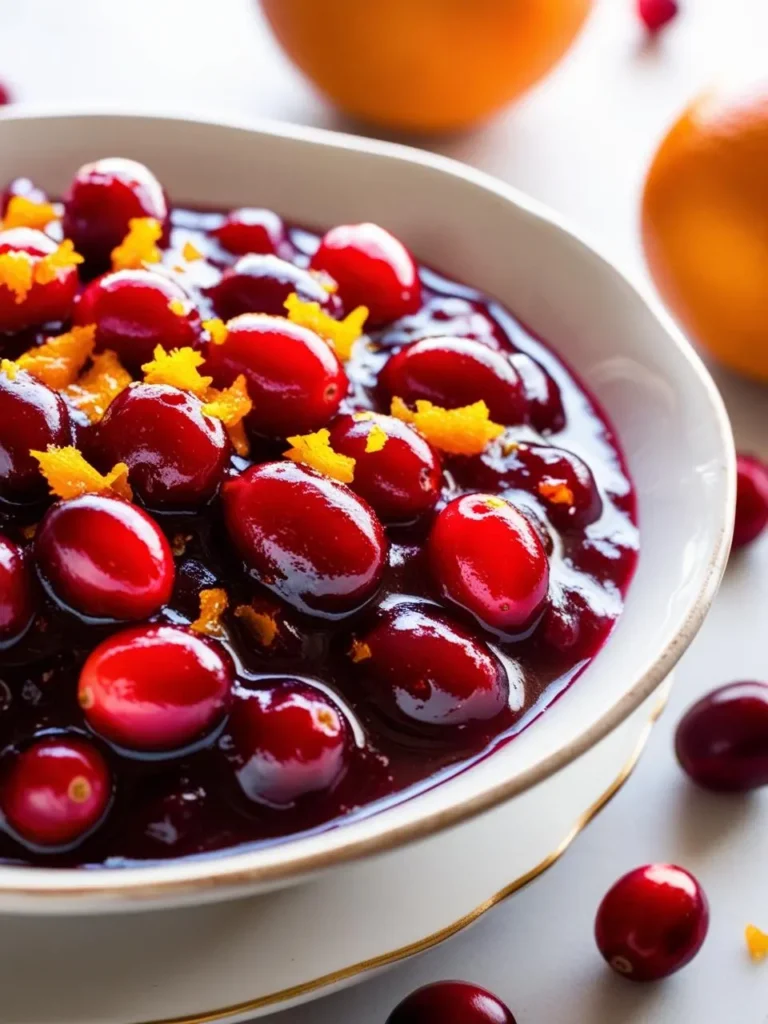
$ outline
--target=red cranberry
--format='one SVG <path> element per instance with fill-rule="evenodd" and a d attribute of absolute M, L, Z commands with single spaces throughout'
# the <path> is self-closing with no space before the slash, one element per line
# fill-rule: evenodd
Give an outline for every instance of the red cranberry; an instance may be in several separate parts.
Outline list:
<path fill-rule="evenodd" d="M 6 537 L 0 534 L 0 648 L 16 641 L 25 633 L 35 615 L 35 603 L 32 579 L 27 562 L 21 549 Z"/>
<path fill-rule="evenodd" d="M 541 539 L 529 520 L 509 502 L 494 496 L 479 494 L 470 494 L 452 500 L 437 514 L 428 542 L 428 550 L 432 572 L 445 598 L 470 611 L 487 627 L 505 633 L 519 633 L 531 627 L 544 608 L 549 586 L 549 564 Z"/>
<path fill-rule="evenodd" d="M 609 890 L 598 909 L 595 925 L 595 937 L 600 952 L 613 969 L 633 981 L 650 981 L 664 978 L 686 965 L 701 948 L 708 930 L 709 914 L 707 899 L 697 880 L 682 868 L 664 864 L 652 864 L 634 870 L 625 875 Z"/>
<path fill-rule="evenodd" d="M 43 283 L 33 281 L 25 297 L 19 302 L 17 294 L 5 285 L 0 285 L 0 332 L 15 332 L 26 328 L 69 319 L 79 282 L 77 266 L 71 265 L 56 269 L 54 280 Z M 24 227 L 18 227 L 0 231 L 0 254 L 11 253 L 25 253 L 32 257 L 33 271 L 42 258 L 56 251 L 58 243 L 41 231 Z"/>
<path fill-rule="evenodd" d="M 72 844 L 96 827 L 104 816 L 111 797 L 112 786 L 109 768 L 96 748 L 83 738 L 61 735 L 52 735 L 38 740 L 16 756 L 2 787 L 0 802 L 8 824 L 21 839 L 36 846 L 57 847 Z"/>
<path fill-rule="evenodd" d="M 261 435 L 283 437 L 310 432 L 326 425 L 336 412 L 348 388 L 348 379 L 339 361 L 328 345 L 308 328 L 260 314 L 245 314 L 229 322 L 227 339 L 221 344 L 210 344 L 207 349 L 206 371 L 213 375 L 215 384 L 220 387 L 231 385 L 239 374 L 245 375 L 253 409 L 246 421 L 251 430 Z"/>
<path fill-rule="evenodd" d="M 440 495 L 442 472 L 438 457 L 429 444 L 417 433 L 401 421 L 389 416 L 375 415 L 361 419 L 351 415 L 344 415 L 335 420 L 331 428 L 330 442 L 333 450 L 356 459 L 352 489 L 369 503 L 381 519 L 390 522 L 410 522 L 434 507 Z M 376 427 L 386 435 L 384 446 L 378 450 L 366 451 L 371 431 Z"/>
<path fill-rule="evenodd" d="M 541 432 L 559 432 L 565 425 L 566 419 L 559 388 L 553 379 L 539 363 L 525 353 L 517 352 L 509 356 L 510 361 L 521 378 L 528 420 L 535 429 Z"/>
<path fill-rule="evenodd" d="M 39 463 L 30 454 L 30 450 L 45 451 L 48 445 L 66 446 L 72 443 L 72 429 L 66 404 L 60 395 L 24 371 L 18 371 L 13 380 L 0 371 L 0 498 L 13 502 L 33 501 L 47 494 L 47 485 L 40 472 Z"/>
<path fill-rule="evenodd" d="M 741 454 L 737 458 L 737 488 L 736 509 L 733 542 L 733 548 L 739 548 L 752 542 L 762 533 L 768 523 L 768 466 L 756 456 Z"/>
<path fill-rule="evenodd" d="M 347 310 L 363 304 L 369 309 L 368 326 L 379 326 L 415 312 L 421 306 L 421 287 L 415 262 L 410 252 L 400 241 L 380 226 L 370 223 L 335 226 L 324 235 L 310 263 L 312 269 L 325 271 L 338 283 L 340 296 Z"/>
<path fill-rule="evenodd" d="M 678 761 L 692 779 L 704 787 L 719 791 L 745 791 L 768 784 L 768 686 L 758 682 L 736 682 L 714 690 L 689 708 L 677 727 L 675 745 Z"/>
<path fill-rule="evenodd" d="M 467 983 L 455 981 L 443 981 L 418 989 L 403 1000 L 388 1017 L 386 1024 L 515 1024 L 515 1019 L 505 1004 L 489 991 Z"/>
<path fill-rule="evenodd" d="M 518 485 L 534 494 L 543 505 L 551 523 L 559 530 L 581 530 L 599 518 L 602 513 L 602 501 L 591 471 L 585 462 L 572 453 L 556 447 L 522 444 L 511 454 L 510 467 Z"/>
<path fill-rule="evenodd" d="M 150 507 L 161 509 L 194 509 L 215 496 L 232 452 L 222 421 L 204 414 L 202 402 L 194 396 L 168 385 L 133 384 L 123 391 L 111 404 L 92 438 L 90 453 L 96 463 L 106 470 L 118 462 L 125 462 L 129 468 L 130 480 L 137 496 Z"/>
<path fill-rule="evenodd" d="M 275 686 L 271 690 L 241 691 L 234 702 L 228 728 L 238 782 L 246 796 L 253 801 L 279 807 L 290 806 L 302 795 L 329 789 L 343 772 L 349 759 L 350 731 L 342 713 L 323 692 L 304 681 L 291 680 L 274 680 Z"/>
<path fill-rule="evenodd" d="M 383 530 L 373 511 L 346 486 L 289 462 L 274 462 L 252 467 L 240 476 L 225 483 L 222 492 L 225 520 L 230 537 L 255 577 L 289 603 L 303 611 L 336 614 L 348 612 L 360 606 L 371 596 L 380 581 L 386 559 L 387 545 Z"/>
<path fill-rule="evenodd" d="M 342 310 L 339 298 L 325 289 L 317 278 L 308 271 L 274 255 L 251 254 L 242 257 L 230 268 L 225 270 L 219 283 L 207 291 L 218 316 L 226 320 L 246 313 L 262 313 L 274 316 L 286 316 L 285 302 L 290 294 L 296 293 L 302 301 L 317 302 L 329 315 L 339 315 Z"/>
<path fill-rule="evenodd" d="M 0 83 L 0 105 L 6 105 L 12 102 L 13 98 L 11 91 L 5 83 Z"/>
<path fill-rule="evenodd" d="M 167 198 L 158 180 L 145 165 L 132 160 L 117 157 L 101 159 L 83 166 L 77 171 L 66 197 L 63 224 L 64 235 L 73 240 L 76 248 L 94 269 L 109 266 L 112 250 L 121 243 L 129 229 L 129 221 L 133 218 L 151 217 L 159 221 L 167 234 L 169 222 L 169 212 Z"/>
<path fill-rule="evenodd" d="M 0 195 L 0 216 L 4 216 L 11 198 L 22 197 L 38 204 L 49 202 L 47 193 L 34 184 L 28 177 L 17 177 L 10 181 Z"/>
<path fill-rule="evenodd" d="M 381 614 L 377 623 L 353 644 L 351 657 L 373 700 L 387 716 L 407 725 L 430 726 L 461 726 L 495 717 L 508 705 L 509 683 L 506 671 L 498 659 L 485 644 L 433 607 L 400 604 Z"/>
<path fill-rule="evenodd" d="M 123 500 L 102 495 L 88 494 L 53 506 L 45 515 L 35 536 L 35 554 L 42 577 L 58 599 L 71 608 L 89 617 L 122 620 L 143 619 L 157 612 L 170 598 L 174 577 L 173 557 L 167 541 L 154 520 L 135 506 Z"/>
<path fill-rule="evenodd" d="M 98 733 L 118 745 L 129 750 L 163 752 L 174 751 L 209 733 L 223 718 L 229 708 L 233 678 L 233 667 L 226 653 L 215 643 L 184 629 L 166 625 L 133 627 L 114 635 L 96 647 L 85 663 L 79 679 L 78 698 L 90 726 Z"/>
<path fill-rule="evenodd" d="M 676 17 L 679 12 L 679 3 L 675 0 L 637 0 L 639 16 L 649 31 L 655 33 L 665 26 Z"/>
<path fill-rule="evenodd" d="M 485 400 L 492 420 L 507 424 L 519 424 L 525 419 L 525 401 L 521 380 L 508 357 L 477 341 L 460 338 L 429 338 L 412 343 L 391 357 L 379 376 L 379 385 L 387 400 L 396 395 L 411 404 L 418 399 L 425 399 L 443 407 L 457 408 Z"/>
<path fill-rule="evenodd" d="M 278 254 L 285 250 L 288 242 L 284 223 L 278 215 L 271 210 L 256 208 L 241 208 L 230 212 L 223 224 L 212 232 L 223 248 L 236 255 L 257 254 Z"/>
<path fill-rule="evenodd" d="M 196 346 L 201 336 L 201 319 L 198 311 L 182 288 L 176 282 L 157 273 L 141 269 L 120 271 L 104 275 L 90 283 L 79 297 L 74 308 L 74 322 L 79 325 L 96 324 L 96 350 L 113 350 L 128 368 L 137 371 L 142 364 L 152 359 L 155 347 L 160 344 L 166 349 Z M 183 303 L 186 311 L 181 316 L 171 308 L 171 303 Z"/>

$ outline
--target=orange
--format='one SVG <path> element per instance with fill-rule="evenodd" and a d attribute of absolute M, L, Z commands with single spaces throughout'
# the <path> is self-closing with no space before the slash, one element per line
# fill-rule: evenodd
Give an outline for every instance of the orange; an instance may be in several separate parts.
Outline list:
<path fill-rule="evenodd" d="M 659 291 L 686 329 L 723 364 L 745 374 L 768 382 L 768 82 L 748 90 L 711 93 L 694 102 L 674 125 L 657 152 L 646 181 L 642 212 L 643 239 L 648 263 Z"/>
<path fill-rule="evenodd" d="M 447 131 L 462 128 L 484 118 L 518 96 L 549 71 L 569 47 L 592 7 L 592 0 L 260 0 L 280 44 L 301 70 L 338 106 L 351 116 L 389 128 L 423 132 Z"/>

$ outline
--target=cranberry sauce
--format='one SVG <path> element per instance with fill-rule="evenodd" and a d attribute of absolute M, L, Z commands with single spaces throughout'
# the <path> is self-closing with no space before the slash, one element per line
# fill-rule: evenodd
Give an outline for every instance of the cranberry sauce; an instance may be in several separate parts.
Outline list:
<path fill-rule="evenodd" d="M 265 211 L 200 212 L 175 208 L 166 222 L 164 193 L 146 186 L 142 207 L 126 170 L 116 220 L 89 234 L 89 210 L 103 202 L 98 176 L 80 182 L 68 227 L 87 256 L 79 307 L 53 331 L 33 325 L 0 336 L 0 357 L 13 359 L 47 335 L 97 321 L 96 351 L 115 350 L 136 382 L 155 342 L 201 350 L 216 389 L 232 385 L 240 358 L 254 360 L 248 377 L 250 456 L 236 455 L 220 423 L 205 414 L 199 398 L 152 382 L 130 385 L 95 427 L 46 387 L 20 374 L 17 392 L 0 373 L 0 421 L 15 416 L 16 395 L 28 389 L 27 436 L 0 439 L 0 861 L 111 867 L 276 842 L 298 833 L 329 828 L 435 784 L 508 741 L 559 695 L 596 655 L 619 615 L 639 550 L 634 495 L 616 438 L 595 401 L 561 359 L 494 300 L 415 263 L 398 241 L 373 226 L 351 241 L 342 227 L 320 238 Z M 381 418 L 386 443 L 378 463 L 374 422 L 354 414 L 369 410 L 389 416 L 392 398 L 456 408 L 483 399 L 504 432 L 479 454 L 440 452 L 401 420 Z M 27 450 L 74 443 L 102 474 L 127 463 L 135 506 L 118 494 L 57 503 L 47 497 Z M 147 291 L 140 269 L 97 278 L 130 217 L 149 211 L 161 224 L 163 295 Z M 338 320 L 361 302 L 371 309 L 365 336 L 344 365 L 306 328 L 274 320 L 292 293 Z M 288 437 L 327 426 L 334 452 L 358 461 L 352 488 L 283 458 Z M 187 630 L 200 613 L 200 591 L 227 591 L 222 634 L 212 639 Z M 173 321 L 176 338 L 161 323 L 179 287 L 192 305 Z M 230 319 L 226 346 L 207 339 L 205 321 Z M 50 777 L 46 767 L 60 747 L 66 757 Z M 164 439 L 149 455 L 144 430 Z M 366 296 L 361 268 L 379 291 Z"/>

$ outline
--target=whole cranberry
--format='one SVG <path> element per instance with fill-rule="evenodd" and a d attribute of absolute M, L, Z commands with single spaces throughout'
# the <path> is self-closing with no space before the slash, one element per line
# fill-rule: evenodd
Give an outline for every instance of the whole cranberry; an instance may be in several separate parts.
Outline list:
<path fill-rule="evenodd" d="M 76 248 L 87 260 L 91 270 L 106 268 L 109 264 L 112 250 L 121 243 L 129 229 L 129 221 L 133 218 L 153 217 L 164 229 L 166 239 L 169 225 L 169 209 L 166 195 L 158 180 L 146 166 L 133 160 L 117 157 L 105 158 L 83 165 L 77 172 L 64 199 L 65 209 L 63 220 L 64 234 L 73 240 Z"/>
<path fill-rule="evenodd" d="M 349 727 L 340 709 L 320 690 L 303 680 L 271 678 L 269 690 L 240 691 L 235 698 L 227 729 L 231 742 L 230 758 L 233 762 L 240 787 L 250 800 L 278 807 L 290 806 L 303 795 L 328 789 L 337 781 L 348 763 L 351 739 Z"/>
<path fill-rule="evenodd" d="M 600 952 L 613 969 L 633 981 L 651 981 L 666 977 L 689 963 L 700 949 L 706 937 L 709 921 L 708 901 L 696 878 L 682 868 L 665 864 L 653 864 L 635 869 L 622 877 L 608 892 L 601 903 L 596 916 L 595 937 Z"/>
<path fill-rule="evenodd" d="M 433 727 L 460 726 L 493 718 L 507 707 L 509 698 L 509 682 L 507 673 L 499 660 L 486 645 L 437 609 L 427 605 L 399 604 L 380 614 L 375 626 L 355 640 L 351 650 L 352 661 L 372 700 L 388 716 L 401 724 Z"/>
<path fill-rule="evenodd" d="M 561 531 L 581 530 L 597 520 L 602 513 L 603 503 L 591 470 L 584 461 L 572 453 L 554 446 L 521 444 L 508 457 L 505 475 L 506 481 L 534 494 L 544 507 L 551 524 Z"/>
<path fill-rule="evenodd" d="M 31 180 L 25 177 L 18 177 L 11 180 L 5 187 L 0 195 L 0 216 L 4 216 L 11 198 L 22 197 L 38 204 L 43 204 L 49 201 L 47 193 L 40 188 Z"/>
<path fill-rule="evenodd" d="M 290 604 L 302 611 L 335 615 L 349 612 L 359 607 L 372 596 L 380 581 L 386 560 L 387 544 L 383 529 L 371 508 L 344 485 L 289 462 L 271 462 L 249 468 L 240 476 L 225 483 L 221 491 L 225 522 L 230 537 L 255 578 Z"/>
<path fill-rule="evenodd" d="M 675 18 L 679 12 L 679 5 L 678 0 L 637 0 L 638 12 L 640 18 L 651 33 L 655 33 L 659 31 Z"/>
<path fill-rule="evenodd" d="M 559 387 L 554 380 L 535 359 L 522 352 L 515 352 L 508 357 L 521 379 L 527 412 L 527 419 L 536 430 L 543 433 L 553 433 L 562 430 L 566 422 L 566 418 Z"/>
<path fill-rule="evenodd" d="M 715 689 L 690 707 L 680 721 L 676 731 L 675 748 L 678 760 L 691 779 L 706 788 L 718 791 L 745 791 L 768 784 L 768 685 L 757 682 L 736 682 Z"/>
<path fill-rule="evenodd" d="M 50 255 L 57 250 L 57 242 L 41 231 L 24 227 L 0 230 L 0 254 L 26 254 L 31 264 L 33 276 L 29 289 L 23 297 L 5 284 L 0 284 L 0 332 L 15 332 L 30 327 L 67 320 L 70 316 L 79 284 L 78 268 L 73 265 L 56 268 L 54 279 L 40 283 L 34 279 L 34 274 L 42 258 Z"/>
<path fill-rule="evenodd" d="M 0 649 L 13 643 L 25 633 L 34 618 L 36 607 L 32 578 L 26 558 L 19 546 L 0 533 Z"/>
<path fill-rule="evenodd" d="M 13 101 L 13 96 L 8 86 L 4 83 L 0 83 L 0 105 L 7 105 Z"/>
<path fill-rule="evenodd" d="M 120 747 L 135 751 L 172 752 L 209 733 L 224 717 L 230 705 L 234 670 L 228 655 L 220 646 L 188 630 L 168 625 L 134 627 L 115 634 L 95 648 L 83 666 L 78 685 L 78 698 L 90 726 L 98 733 Z"/>
<path fill-rule="evenodd" d="M 356 459 L 352 489 L 367 501 L 383 521 L 394 523 L 411 522 L 435 506 L 440 495 L 442 474 L 439 458 L 428 442 L 406 424 L 393 417 L 374 414 L 339 416 L 330 428 L 330 442 L 333 450 Z M 382 448 L 377 445 L 382 441 L 381 431 L 386 438 Z"/>
<path fill-rule="evenodd" d="M 540 536 L 527 518 L 510 503 L 496 496 L 479 494 L 470 494 L 453 499 L 437 515 L 428 540 L 428 552 L 432 573 L 446 599 L 469 611 L 486 627 L 504 633 L 522 633 L 533 625 L 544 608 L 549 587 L 549 563 Z"/>
<path fill-rule="evenodd" d="M 96 324 L 96 350 L 113 350 L 130 370 L 138 371 L 142 364 L 151 360 L 156 346 L 161 345 L 166 349 L 197 346 L 201 336 L 201 320 L 198 310 L 178 283 L 155 272 L 139 269 L 130 269 L 107 274 L 91 282 L 80 295 L 74 307 L 73 320 L 78 325 Z M 181 315 L 171 307 L 178 302 L 185 310 Z"/>
<path fill-rule="evenodd" d="M 284 221 L 274 211 L 258 208 L 240 208 L 230 212 L 222 225 L 211 232 L 224 249 L 236 255 L 257 254 L 279 254 L 285 250 L 288 242 Z"/>
<path fill-rule="evenodd" d="M 231 446 L 221 421 L 204 413 L 202 402 L 194 396 L 168 385 L 132 384 L 113 401 L 91 438 L 89 452 L 95 462 L 105 470 L 119 462 L 127 463 L 131 482 L 137 496 L 150 508 L 189 510 L 199 507 L 214 496 L 223 478 L 231 453 Z"/>
<path fill-rule="evenodd" d="M 105 815 L 112 793 L 111 775 L 105 760 L 93 744 L 83 738 L 61 734 L 47 736 L 37 740 L 15 757 L 0 790 L 0 805 L 10 827 L 24 842 L 41 847 L 58 847 L 70 845 L 81 839 L 98 825 Z"/>
<path fill-rule="evenodd" d="M 288 321 L 261 314 L 244 314 L 229 322 L 226 340 L 221 344 L 210 344 L 207 349 L 206 371 L 212 374 L 217 387 L 230 386 L 238 375 L 245 375 L 253 409 L 247 419 L 247 426 L 255 433 L 271 437 L 283 437 L 310 432 L 326 425 L 336 412 L 348 389 L 348 379 L 339 361 L 328 345 L 311 330 Z"/>
<path fill-rule="evenodd" d="M 124 620 L 143 619 L 157 612 L 170 599 L 174 578 L 174 561 L 168 542 L 154 521 L 136 506 L 117 498 L 94 494 L 89 494 L 51 506 L 37 530 L 34 543 L 35 555 L 42 578 L 54 595 L 67 606 L 90 618 Z"/>
<path fill-rule="evenodd" d="M 397 395 L 410 405 L 420 398 L 444 407 L 457 408 L 483 400 L 489 408 L 491 419 L 506 424 L 520 424 L 526 419 L 525 397 L 521 380 L 510 359 L 480 342 L 464 338 L 427 338 L 408 345 L 390 358 L 379 376 L 379 385 L 386 401 Z"/>
<path fill-rule="evenodd" d="M 218 316 L 226 320 L 247 313 L 258 313 L 280 316 L 286 316 L 285 301 L 294 292 L 302 301 L 317 302 L 329 315 L 339 315 L 342 310 L 339 298 L 323 287 L 319 280 L 308 271 L 274 255 L 249 254 L 240 258 L 232 267 L 225 270 L 219 283 L 207 290 Z"/>
<path fill-rule="evenodd" d="M 37 500 L 47 494 L 47 485 L 40 471 L 39 463 L 30 454 L 31 450 L 45 451 L 48 445 L 65 446 L 72 444 L 72 428 L 67 406 L 62 397 L 45 385 L 39 382 L 25 371 L 17 371 L 13 379 L 0 371 L 0 498 L 10 502 L 23 503 Z"/>
<path fill-rule="evenodd" d="M 763 532 L 768 522 L 768 466 L 760 459 L 755 456 L 740 453 L 737 457 L 737 486 L 736 509 L 733 542 L 733 548 L 740 548 L 752 542 Z"/>
<path fill-rule="evenodd" d="M 515 1024 L 515 1019 L 505 1004 L 490 992 L 477 986 L 457 981 L 443 981 L 426 986 L 413 992 L 394 1009 L 388 1018 L 386 1024 Z"/>
<path fill-rule="evenodd" d="M 363 305 L 369 309 L 368 326 L 380 326 L 417 311 L 421 304 L 421 285 L 413 256 L 401 242 L 382 227 L 371 223 L 335 226 L 325 234 L 310 262 L 311 269 L 325 271 L 338 284 L 340 296 L 347 310 Z"/>

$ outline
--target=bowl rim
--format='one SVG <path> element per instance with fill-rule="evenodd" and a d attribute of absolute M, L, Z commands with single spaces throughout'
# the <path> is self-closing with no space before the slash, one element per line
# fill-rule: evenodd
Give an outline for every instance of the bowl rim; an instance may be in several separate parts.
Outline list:
<path fill-rule="evenodd" d="M 248 864 L 265 850 L 222 852 L 212 856 L 179 859 L 120 868 L 92 870 L 0 864 L 0 897 L 101 897 L 107 900 L 134 900 L 136 905 L 220 889 L 286 884 L 322 870 L 368 856 L 377 855 L 464 822 L 533 787 L 567 766 L 615 729 L 662 683 L 695 637 L 713 601 L 726 566 L 730 547 L 736 495 L 736 462 L 731 426 L 722 397 L 701 358 L 646 282 L 606 255 L 563 215 L 494 176 L 459 161 L 410 146 L 312 126 L 295 125 L 270 119 L 226 116 L 202 116 L 181 110 L 141 110 L 131 106 L 87 104 L 59 108 L 51 104 L 16 104 L 0 109 L 0 121 L 40 121 L 103 118 L 204 125 L 302 141 L 319 146 L 367 153 L 414 163 L 471 183 L 511 203 L 536 220 L 557 228 L 638 296 L 682 356 L 708 400 L 725 457 L 723 503 L 698 591 L 691 598 L 678 631 L 605 713 L 575 739 L 532 766 L 446 808 L 438 808 L 415 820 L 329 849 L 286 854 L 290 842 L 269 847 L 277 853 L 273 863 Z M 334 832 L 343 835 L 343 825 Z"/>

